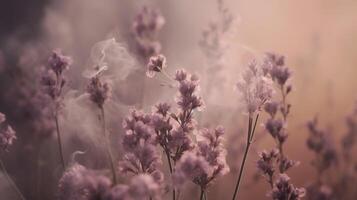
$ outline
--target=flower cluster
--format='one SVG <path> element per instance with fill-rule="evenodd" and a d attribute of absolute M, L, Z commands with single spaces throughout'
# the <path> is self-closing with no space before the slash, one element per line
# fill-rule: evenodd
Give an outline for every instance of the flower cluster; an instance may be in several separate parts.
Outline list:
<path fill-rule="evenodd" d="M 202 31 L 202 37 L 199 42 L 201 49 L 205 55 L 209 60 L 210 68 L 210 72 L 214 72 L 218 70 L 222 67 L 223 57 L 228 45 L 225 40 L 227 34 L 231 31 L 234 20 L 233 16 L 225 6 L 223 0 L 217 0 L 218 6 L 218 11 L 219 17 L 214 21 L 210 22 L 208 27 Z"/>
<path fill-rule="evenodd" d="M 111 95 L 111 87 L 109 83 L 105 81 L 103 82 L 100 77 L 99 75 L 98 75 L 91 78 L 89 83 L 87 86 L 86 90 L 87 92 L 90 96 L 90 100 L 94 103 L 100 108 L 103 108 L 103 106 L 105 102 Z"/>
<path fill-rule="evenodd" d="M 276 181 L 275 180 L 274 186 L 272 190 L 269 195 L 271 196 L 273 200 L 298 200 L 305 196 L 305 189 L 301 188 L 297 188 L 292 184 L 288 181 L 290 181 L 290 178 L 285 174 L 280 174 Z"/>
<path fill-rule="evenodd" d="M 347 132 L 342 139 L 342 146 L 344 157 L 347 161 L 350 161 L 352 159 L 353 155 L 353 148 L 356 146 L 357 142 L 357 102 L 355 103 L 355 107 L 352 112 L 352 113 L 347 116 L 346 118 L 346 122 L 348 130 Z"/>
<path fill-rule="evenodd" d="M 165 19 L 158 10 L 152 9 L 146 6 L 144 6 L 141 10 L 136 16 L 132 25 L 132 31 L 134 38 L 136 42 L 138 53 L 146 63 L 146 60 L 152 56 L 159 54 L 161 50 L 161 45 L 157 38 L 159 32 L 162 28 L 165 23 Z"/>
<path fill-rule="evenodd" d="M 86 169 L 83 165 L 75 164 L 67 170 L 63 175 L 59 182 L 59 200 L 83 200 L 102 199 L 107 191 L 111 184 L 110 180 L 106 177 L 95 172 L 96 171 Z"/>
<path fill-rule="evenodd" d="M 314 120 L 310 121 L 307 123 L 307 127 L 309 131 L 309 136 L 307 139 L 306 143 L 308 148 L 316 154 L 316 161 L 314 162 L 313 163 L 319 172 L 320 173 L 322 173 L 333 165 L 338 163 L 337 162 L 337 154 L 336 150 L 331 142 L 331 140 L 327 132 L 326 132 L 318 127 L 318 121 L 316 117 Z"/>
<path fill-rule="evenodd" d="M 45 70 L 42 75 L 41 82 L 42 85 L 46 94 L 49 95 L 56 105 L 56 110 L 61 104 L 61 96 L 63 88 L 66 82 L 63 73 L 66 69 L 67 71 L 72 62 L 71 58 L 63 55 L 60 50 L 54 50 L 48 60 L 48 62 Z"/>
<path fill-rule="evenodd" d="M 220 176 L 226 175 L 229 171 L 229 167 L 226 162 L 226 151 L 223 147 L 222 140 L 222 136 L 224 133 L 223 127 L 218 127 L 214 130 L 210 130 L 206 129 L 202 130 L 197 138 L 198 142 L 196 148 L 192 151 L 185 153 L 177 164 L 176 171 L 174 175 L 174 179 L 176 184 L 180 185 L 184 183 L 184 181 L 189 180 L 193 182 L 201 187 L 204 191 L 210 183 Z"/>
<path fill-rule="evenodd" d="M 161 54 L 159 55 L 150 57 L 149 62 L 147 66 L 147 70 L 146 75 L 151 78 L 154 77 L 154 76 L 156 72 L 161 72 L 164 68 L 168 67 L 166 65 L 166 57 Z"/>
<path fill-rule="evenodd" d="M 0 149 L 5 150 L 3 151 L 8 151 L 8 147 L 12 145 L 14 140 L 17 140 L 16 133 L 12 128 L 10 125 L 5 124 L 6 118 L 4 114 L 0 112 Z"/>
<path fill-rule="evenodd" d="M 263 74 L 270 77 L 280 92 L 281 98 L 279 101 L 275 100 L 271 100 L 265 103 L 264 110 L 269 116 L 264 125 L 267 131 L 275 141 L 277 147 L 268 152 L 264 151 L 260 153 L 257 163 L 258 169 L 267 180 L 271 187 L 270 197 L 277 200 L 284 199 L 299 199 L 304 196 L 304 190 L 295 188 L 289 181 L 290 179 L 286 173 L 291 168 L 298 165 L 300 162 L 289 159 L 284 153 L 284 144 L 288 138 L 287 127 L 287 118 L 290 112 L 291 105 L 287 102 L 287 96 L 291 91 L 292 86 L 287 83 L 291 77 L 290 69 L 285 64 L 284 57 L 276 54 L 267 53 L 263 62 L 262 67 Z"/>
<path fill-rule="evenodd" d="M 123 125 L 125 131 L 122 142 L 125 152 L 124 159 L 119 163 L 120 171 L 125 173 L 130 172 L 137 175 L 143 173 L 155 174 L 154 178 L 155 177 L 161 177 L 159 174 L 162 172 L 158 171 L 158 166 L 161 160 L 160 161 L 161 156 L 156 148 L 157 141 L 156 137 L 155 132 L 151 125 L 151 116 L 140 111 L 132 110 L 131 115 L 124 120 Z"/>
<path fill-rule="evenodd" d="M 128 185 L 121 184 L 117 185 L 112 185 L 111 181 L 105 176 L 101 175 L 97 172 L 93 170 L 88 169 L 83 166 L 78 164 L 75 164 L 65 172 L 60 180 L 59 185 L 59 199 L 62 200 L 132 200 L 144 200 L 151 198 L 158 199 L 158 195 L 160 194 L 160 188 L 156 181 L 155 181 L 153 177 L 147 174 L 141 174 L 133 177 Z"/>
<path fill-rule="evenodd" d="M 269 78 L 265 72 L 264 74 L 263 68 L 254 60 L 249 63 L 248 67 L 242 76 L 242 78 L 237 84 L 237 89 L 240 94 L 245 107 L 246 112 L 248 112 L 250 116 L 257 111 L 259 111 L 264 104 L 271 98 L 273 94 L 273 90 L 271 82 Z"/>

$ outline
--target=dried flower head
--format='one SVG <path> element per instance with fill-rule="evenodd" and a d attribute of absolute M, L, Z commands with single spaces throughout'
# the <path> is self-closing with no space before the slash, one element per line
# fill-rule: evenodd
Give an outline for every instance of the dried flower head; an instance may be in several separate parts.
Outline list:
<path fill-rule="evenodd" d="M 129 196 L 134 200 L 145 200 L 153 198 L 156 199 L 159 197 L 161 188 L 152 176 L 148 174 L 141 174 L 132 178 L 128 191 Z"/>
<path fill-rule="evenodd" d="M 59 200 L 89 200 L 102 199 L 110 188 L 111 184 L 110 180 L 106 177 L 99 174 L 92 170 L 87 169 L 83 166 L 78 164 L 74 164 L 73 166 L 68 169 L 63 175 L 59 182 Z"/>
<path fill-rule="evenodd" d="M 259 158 L 257 162 L 257 166 L 258 170 L 264 175 L 269 177 L 268 178 L 272 177 L 275 171 L 275 163 L 277 162 L 278 154 L 279 156 L 279 152 L 277 149 L 273 149 L 270 151 L 265 151 L 265 150 L 259 153 Z"/>
<path fill-rule="evenodd" d="M 189 151 L 184 154 L 177 165 L 176 170 L 174 177 L 174 181 L 179 185 L 181 185 L 186 181 L 192 181 L 196 184 L 200 186 L 201 188 L 206 189 L 210 183 L 219 177 L 224 175 L 228 173 L 230 169 L 226 161 L 226 151 L 223 147 L 222 140 L 222 136 L 224 133 L 224 129 L 220 126 L 213 130 L 203 129 L 197 139 L 197 147 L 193 151 Z"/>
<path fill-rule="evenodd" d="M 161 49 L 161 45 L 158 40 L 158 34 L 161 29 L 165 23 L 165 19 L 158 10 L 152 9 L 146 6 L 144 6 L 141 10 L 136 16 L 132 25 L 132 32 L 136 42 L 138 54 L 144 59 L 144 63 L 149 58 L 160 53 Z"/>
<path fill-rule="evenodd" d="M 166 64 L 166 57 L 161 54 L 159 55 L 150 57 L 149 62 L 147 66 L 147 70 L 146 75 L 151 78 L 155 76 L 155 73 L 160 72 L 165 68 L 167 67 Z"/>
<path fill-rule="evenodd" d="M 97 105 L 98 105 L 99 108 L 102 108 L 105 102 L 111 95 L 111 87 L 109 83 L 105 81 L 105 82 L 102 81 L 100 77 L 101 76 L 95 76 L 91 78 L 89 83 L 87 86 L 86 90 L 87 92 L 90 96 L 90 100 Z"/>
<path fill-rule="evenodd" d="M 237 84 L 237 88 L 244 103 L 245 109 L 250 115 L 257 111 L 259 111 L 264 104 L 272 97 L 273 91 L 272 84 L 268 77 L 263 73 L 262 69 L 255 60 L 249 64 L 247 69 L 243 74 L 242 78 Z"/>
<path fill-rule="evenodd" d="M 157 141 L 155 131 L 151 125 L 151 116 L 135 110 L 132 110 L 131 115 L 124 120 L 123 126 L 126 131 L 123 137 L 122 143 L 125 151 L 124 159 L 120 162 L 119 167 L 121 172 L 130 172 L 134 174 L 145 173 L 151 174 L 156 172 L 160 163 L 160 159 L 161 157 L 156 147 Z"/>
<path fill-rule="evenodd" d="M 286 174 L 280 174 L 276 181 L 275 180 L 274 186 L 272 190 L 269 194 L 269 196 L 271 196 L 273 200 L 296 200 L 300 199 L 305 196 L 305 189 L 301 188 L 296 188 L 293 184 L 289 183 L 290 179 Z"/>
<path fill-rule="evenodd" d="M 42 85 L 44 90 L 44 93 L 50 96 L 55 103 L 58 109 L 61 105 L 61 95 L 66 81 L 63 75 L 64 71 L 69 69 L 69 67 L 72 63 L 71 59 L 68 57 L 63 55 L 60 50 L 54 50 L 51 56 L 49 57 L 47 65 L 42 75 L 41 82 Z"/>
<path fill-rule="evenodd" d="M 6 117 L 4 114 L 0 112 L 0 149 L 5 150 L 3 151 L 8 151 L 8 147 L 12 145 L 14 141 L 15 140 L 17 139 L 16 134 L 16 133 L 12 128 L 12 127 L 6 124 L 5 123 Z"/>

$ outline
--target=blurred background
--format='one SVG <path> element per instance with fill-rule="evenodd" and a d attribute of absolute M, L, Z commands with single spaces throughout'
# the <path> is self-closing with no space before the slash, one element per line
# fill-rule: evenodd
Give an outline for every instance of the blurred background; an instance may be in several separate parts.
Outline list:
<path fill-rule="evenodd" d="M 38 89 L 38 74 L 52 49 L 59 48 L 73 59 L 73 65 L 67 74 L 69 86 L 66 92 L 65 102 L 69 109 L 65 110 L 62 118 L 68 157 L 75 150 L 87 150 L 95 156 L 97 149 L 85 149 L 85 143 L 93 143 L 94 128 L 89 126 L 95 119 L 82 120 L 82 117 L 91 112 L 80 94 L 84 91 L 87 80 L 83 73 L 92 67 L 94 62 L 93 48 L 110 38 L 115 38 L 116 45 L 125 49 L 127 54 L 113 64 L 117 70 L 109 71 L 108 76 L 113 77 L 114 97 L 108 106 L 110 129 L 113 134 L 113 145 L 118 145 L 122 120 L 130 108 L 138 105 L 140 86 L 135 83 L 143 76 L 133 73 L 147 64 L 136 56 L 132 32 L 132 24 L 136 14 L 146 5 L 159 10 L 165 19 L 165 23 L 158 36 L 162 48 L 161 52 L 167 57 L 168 66 L 167 72 L 172 75 L 177 68 L 184 68 L 199 75 L 201 79 L 201 89 L 206 108 L 199 116 L 199 126 L 214 126 L 220 123 L 227 128 L 228 138 L 244 134 L 245 115 L 241 113 L 239 100 L 234 87 L 247 63 L 253 58 L 261 58 L 264 52 L 275 52 L 286 56 L 286 62 L 293 72 L 292 84 L 293 91 L 289 98 L 292 108 L 289 120 L 289 137 L 285 149 L 290 158 L 302 162 L 299 166 L 288 173 L 296 186 L 306 186 L 316 174 L 311 162 L 315 155 L 306 148 L 307 131 L 306 122 L 318 116 L 321 127 L 330 130 L 338 150 L 340 138 L 347 132 L 345 117 L 352 112 L 357 95 L 356 90 L 357 59 L 355 43 L 357 45 L 357 1 L 349 0 L 307 0 L 293 1 L 271 0 L 225 0 L 224 5 L 235 19 L 224 39 L 227 46 L 224 55 L 224 66 L 219 74 L 224 80 L 219 86 L 210 84 L 207 69 L 211 61 L 203 52 L 199 42 L 202 37 L 202 33 L 210 23 L 219 17 L 216 0 L 151 0 L 101 0 L 34 0 L 30 1 L 12 0 L 4 0 L 0 4 L 0 111 L 6 114 L 9 122 L 17 132 L 18 139 L 8 153 L 1 155 L 15 181 L 28 199 L 53 199 L 60 170 L 56 167 L 57 151 L 51 147 L 56 144 L 50 127 L 39 126 L 46 118 L 41 113 L 43 108 L 33 107 L 34 95 Z M 264 181 L 254 182 L 253 177 L 256 171 L 257 152 L 271 148 L 274 144 L 270 136 L 264 137 L 264 127 L 259 126 L 257 131 L 263 135 L 256 143 L 248 158 L 247 170 L 240 195 L 241 199 L 270 199 L 265 195 L 269 187 Z M 159 100 L 173 101 L 172 96 L 176 92 L 161 85 L 163 78 L 149 79 L 144 77 L 146 81 L 144 110 L 148 110 Z M 230 174 L 219 180 L 209 191 L 210 199 L 229 199 L 234 187 L 235 176 Z M 231 166 L 239 166 L 241 154 L 232 152 L 229 161 Z M 97 164 L 90 163 L 89 158 L 78 159 L 94 168 L 101 166 L 100 158 Z M 0 199 L 13 199 L 6 196 L 1 191 Z M 211 91 L 208 87 L 221 89 Z M 240 142 L 228 145 L 239 146 Z M 49 189 L 42 189 L 45 185 Z"/>

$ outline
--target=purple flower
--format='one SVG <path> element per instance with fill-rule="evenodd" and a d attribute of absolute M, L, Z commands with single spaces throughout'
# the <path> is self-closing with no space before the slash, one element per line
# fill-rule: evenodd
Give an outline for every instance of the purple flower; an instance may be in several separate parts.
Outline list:
<path fill-rule="evenodd" d="M 269 115 L 270 113 L 271 118 L 274 118 L 279 108 L 280 104 L 278 102 L 274 101 L 270 101 L 266 103 L 264 107 L 265 113 L 266 111 Z"/>
<path fill-rule="evenodd" d="M 99 108 L 102 108 L 105 102 L 111 95 L 111 87 L 108 82 L 103 82 L 100 78 L 99 76 L 95 76 L 91 78 L 89 83 L 87 86 L 86 90 L 89 95 L 90 95 L 90 99 L 93 103 L 97 104 Z"/>
<path fill-rule="evenodd" d="M 272 190 L 269 194 L 269 196 L 271 196 L 273 200 L 298 200 L 305 196 L 305 189 L 303 188 L 295 188 L 293 184 L 289 183 L 290 179 L 286 174 L 280 174 L 276 181 L 275 180 L 274 186 Z"/>
<path fill-rule="evenodd" d="M 128 191 L 129 196 L 134 200 L 146 200 L 150 198 L 152 198 L 156 199 L 159 197 L 160 193 L 160 187 L 153 177 L 151 175 L 147 174 L 141 174 L 132 178 Z"/>
<path fill-rule="evenodd" d="M 6 116 L 2 113 L 0 111 L 0 124 L 4 122 L 5 122 L 6 118 Z"/>
<path fill-rule="evenodd" d="M 166 60 L 165 56 L 164 56 L 160 54 L 160 55 L 150 57 L 149 62 L 147 66 L 147 70 L 146 75 L 151 78 L 155 76 L 155 73 L 160 72 L 165 68 L 167 67 L 166 64 Z"/>
<path fill-rule="evenodd" d="M 125 154 L 123 160 L 119 163 L 119 167 L 120 171 L 125 172 L 130 172 L 134 174 L 145 173 L 153 173 L 157 171 L 161 156 L 156 148 L 157 140 L 156 136 L 155 131 L 151 124 L 151 116 L 135 110 L 132 110 L 131 115 L 124 120 L 123 126 L 126 131 L 123 137 L 122 144 L 125 150 Z"/>
<path fill-rule="evenodd" d="M 6 118 L 4 114 L 2 113 L 0 113 L 0 149 L 5 150 L 3 151 L 8 151 L 8 147 L 12 145 L 14 141 L 15 140 L 17 139 L 16 134 L 16 133 L 12 128 L 12 127 L 6 124 L 5 123 Z"/>
<path fill-rule="evenodd" d="M 165 19 L 158 10 L 151 9 L 148 7 L 144 6 L 140 12 L 136 16 L 132 25 L 132 32 L 136 42 L 138 54 L 145 60 L 152 56 L 159 54 L 161 50 L 161 45 L 158 41 L 158 34 L 161 29 L 165 23 Z"/>
<path fill-rule="evenodd" d="M 272 178 L 273 175 L 275 171 L 275 162 L 277 162 L 278 154 L 279 156 L 279 151 L 276 149 L 272 149 L 272 150 L 268 152 L 266 151 L 265 150 L 259 153 L 259 158 L 257 162 L 257 166 L 258 170 L 260 170 L 263 175 L 268 176 L 268 178 Z"/>
<path fill-rule="evenodd" d="M 128 198 L 128 194 L 129 186 L 125 185 L 115 185 L 111 190 L 106 193 L 104 199 L 107 200 L 127 200 Z"/>
<path fill-rule="evenodd" d="M 41 84 L 43 88 L 45 94 L 49 95 L 55 103 L 57 109 L 61 106 L 61 96 L 63 88 L 66 82 L 65 77 L 64 79 L 63 73 L 66 69 L 67 71 L 72 62 L 70 58 L 66 56 L 63 55 L 60 50 L 54 50 L 51 56 L 49 57 L 46 69 L 43 72 L 41 80 Z"/>
<path fill-rule="evenodd" d="M 197 147 L 191 151 L 186 152 L 179 161 L 177 165 L 175 174 L 174 175 L 174 181 L 178 186 L 182 185 L 186 181 L 191 181 L 198 185 L 203 189 L 206 189 L 211 182 L 215 180 L 215 179 L 228 173 L 230 169 L 226 161 L 226 151 L 223 147 L 222 140 L 222 136 L 224 133 L 223 127 L 218 127 L 214 130 L 205 129 L 201 131 L 198 138 Z"/>
<path fill-rule="evenodd" d="M 51 56 L 49 57 L 48 62 L 49 67 L 57 74 L 55 75 L 61 75 L 64 70 L 68 70 L 70 65 L 72 64 L 72 59 L 69 57 L 62 54 L 61 50 L 57 49 L 53 51 Z"/>
<path fill-rule="evenodd" d="M 68 169 L 63 175 L 59 182 L 59 200 L 91 200 L 102 199 L 107 192 L 110 188 L 111 182 L 107 177 L 97 174 L 95 171 L 87 169 L 83 166 L 78 164 L 74 164 L 73 166 Z"/>
<path fill-rule="evenodd" d="M 282 86 L 286 84 L 287 80 L 291 77 L 291 72 L 289 68 L 285 66 L 285 60 L 284 56 L 283 56 L 276 54 L 271 53 L 267 53 L 266 56 L 264 66 L 265 70 L 271 75 L 272 79 Z"/>
<path fill-rule="evenodd" d="M 186 182 L 187 181 L 192 181 L 196 184 L 202 187 L 206 187 L 205 186 L 208 182 L 208 176 L 213 173 L 212 172 L 208 162 L 201 156 L 199 156 L 195 153 L 191 152 L 186 152 L 181 158 L 179 161 L 176 166 L 176 170 L 173 176 L 173 180 L 175 184 L 175 185 L 180 186 Z"/>
<path fill-rule="evenodd" d="M 271 81 L 264 74 L 262 70 L 256 61 L 252 61 L 248 66 L 247 70 L 243 73 L 242 78 L 237 84 L 237 88 L 243 102 L 246 110 L 250 115 L 257 111 L 259 111 L 266 102 L 271 99 L 273 92 Z"/>

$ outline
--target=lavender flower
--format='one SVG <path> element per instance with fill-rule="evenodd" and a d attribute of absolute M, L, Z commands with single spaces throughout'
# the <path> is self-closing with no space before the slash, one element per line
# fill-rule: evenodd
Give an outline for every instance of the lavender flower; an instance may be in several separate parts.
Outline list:
<path fill-rule="evenodd" d="M 12 145 L 14 141 L 15 140 L 17 139 L 16 134 L 16 133 L 12 128 L 11 126 L 5 124 L 5 122 L 6 118 L 4 114 L 0 112 L 0 149 L 5 150 L 3 151 L 8 151 L 8 147 Z"/>
<path fill-rule="evenodd" d="M 244 73 L 241 80 L 237 84 L 237 88 L 245 105 L 244 105 L 247 112 L 251 115 L 257 111 L 260 111 L 261 107 L 272 97 L 273 91 L 272 85 L 268 78 L 264 74 L 261 68 L 256 61 L 253 61 L 248 65 L 248 69 Z"/>
<path fill-rule="evenodd" d="M 181 185 L 183 184 L 185 180 L 190 180 L 201 187 L 202 191 L 206 189 L 210 183 L 220 176 L 226 175 L 229 171 L 229 168 L 226 162 L 226 152 L 222 145 L 222 136 L 224 133 L 223 127 L 218 127 L 214 130 L 210 130 L 206 129 L 202 130 L 198 138 L 197 146 L 193 152 L 186 152 L 179 161 L 177 165 L 175 174 L 174 176 L 176 184 Z"/>
<path fill-rule="evenodd" d="M 293 184 L 289 183 L 290 179 L 286 174 L 280 174 L 276 181 L 272 190 L 269 194 L 269 196 L 271 196 L 273 200 L 296 200 L 300 199 L 305 196 L 305 189 L 301 188 L 296 188 Z"/>
<path fill-rule="evenodd" d="M 153 129 L 150 125 L 151 120 L 150 116 L 136 110 L 132 110 L 131 115 L 124 120 L 123 126 L 126 131 L 123 137 L 122 143 L 126 153 L 123 159 L 120 163 L 120 171 L 125 172 L 130 172 L 134 174 L 145 173 L 153 173 L 157 171 L 157 167 L 160 163 L 160 155 L 155 146 L 157 142 L 155 135 L 155 131 Z"/>
<path fill-rule="evenodd" d="M 131 181 L 130 186 L 128 190 L 129 196 L 134 200 L 146 200 L 150 198 L 158 199 L 160 194 L 160 188 L 161 188 L 152 176 L 148 174 L 142 174 L 135 176 Z"/>
<path fill-rule="evenodd" d="M 63 73 L 64 71 L 69 69 L 69 67 L 72 63 L 71 58 L 68 57 L 63 55 L 60 50 L 54 50 L 51 56 L 49 57 L 46 69 L 45 70 L 42 75 L 41 83 L 44 89 L 44 92 L 49 95 L 56 104 L 56 108 L 60 107 L 61 96 L 62 90 L 66 82 L 65 77 L 64 79 Z"/>
<path fill-rule="evenodd" d="M 128 194 L 129 186 L 125 185 L 115 185 L 111 190 L 106 193 L 104 199 L 107 200 L 124 200 L 128 199 Z"/>
<path fill-rule="evenodd" d="M 314 120 L 308 122 L 307 126 L 309 131 L 309 136 L 307 140 L 307 145 L 309 149 L 315 152 L 317 159 L 318 160 L 314 163 L 318 170 L 320 174 L 321 173 L 325 170 L 331 167 L 332 165 L 337 164 L 337 153 L 333 146 L 331 142 L 331 140 L 326 132 L 318 128 L 318 121 L 316 117 Z"/>
<path fill-rule="evenodd" d="M 132 31 L 136 44 L 138 53 L 142 58 L 144 62 L 152 56 L 159 54 L 161 50 L 161 45 L 157 38 L 159 32 L 162 28 L 165 23 L 165 19 L 158 10 L 155 10 L 148 7 L 144 6 L 140 12 L 136 16 L 132 25 Z"/>
<path fill-rule="evenodd" d="M 208 182 L 208 178 L 211 173 L 212 175 L 212 170 L 210 167 L 208 162 L 202 157 L 193 152 L 186 152 L 177 164 L 175 173 L 174 174 L 174 183 L 179 186 L 183 184 L 185 181 L 190 180 L 201 187 L 205 187 Z"/>
<path fill-rule="evenodd" d="M 94 171 L 86 169 L 83 165 L 75 164 L 65 172 L 59 182 L 59 200 L 91 200 L 102 199 L 106 193 L 110 189 L 111 181 L 106 177 L 98 174 Z"/>
<path fill-rule="evenodd" d="M 276 164 L 279 153 L 280 152 L 276 149 L 272 149 L 272 150 L 268 152 L 266 151 L 265 150 L 259 153 L 259 158 L 257 162 L 257 167 L 260 172 L 266 177 L 271 186 L 273 186 L 273 176 L 275 172 L 275 164 Z"/>
<path fill-rule="evenodd" d="M 6 118 L 6 116 L 2 113 L 0 111 L 0 124 L 4 122 L 5 122 Z"/>
<path fill-rule="evenodd" d="M 151 78 L 154 77 L 156 72 L 161 72 L 164 68 L 168 67 L 166 65 L 166 60 L 165 56 L 164 56 L 160 54 L 160 55 L 150 57 L 150 58 L 149 62 L 147 66 L 147 70 L 146 75 Z"/>
<path fill-rule="evenodd" d="M 111 95 L 111 87 L 109 83 L 107 82 L 103 82 L 100 78 L 99 76 L 95 76 L 91 78 L 89 84 L 88 84 L 86 89 L 90 96 L 90 100 L 94 103 L 100 108 L 103 108 L 103 106 L 105 102 Z"/>
<path fill-rule="evenodd" d="M 49 95 L 52 100 L 54 104 L 54 119 L 56 124 L 57 138 L 62 167 L 65 169 L 65 164 L 62 147 L 61 137 L 58 118 L 58 113 L 62 105 L 62 92 L 65 85 L 66 81 L 63 74 L 64 70 L 68 69 L 72 62 L 70 58 L 62 54 L 60 50 L 54 50 L 52 54 L 48 60 L 47 67 L 42 75 L 41 83 L 44 89 L 45 94 Z"/>

